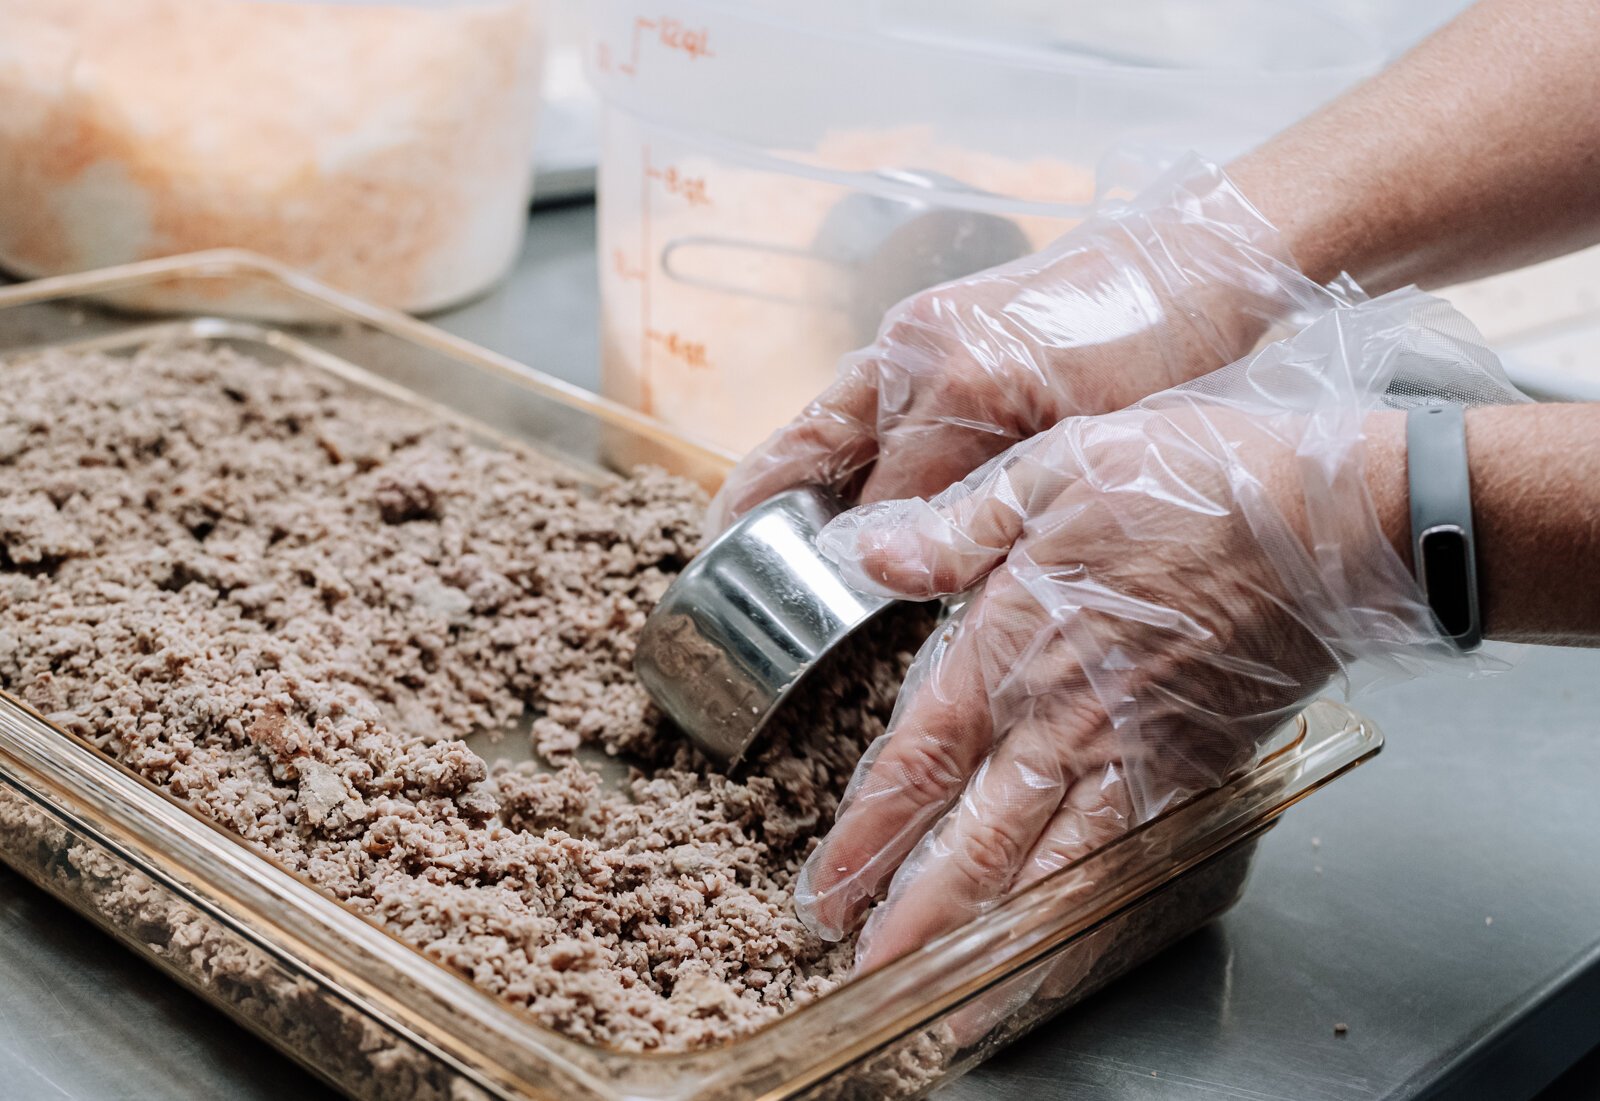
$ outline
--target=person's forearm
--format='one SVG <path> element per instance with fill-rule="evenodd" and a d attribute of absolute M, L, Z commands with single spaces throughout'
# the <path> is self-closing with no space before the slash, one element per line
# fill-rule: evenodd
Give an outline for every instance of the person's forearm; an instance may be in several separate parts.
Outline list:
<path fill-rule="evenodd" d="M 1279 229 L 1304 272 L 1322 282 L 1346 270 L 1373 294 L 1411 283 L 1435 287 L 1511 269 L 1600 241 L 1600 34 L 1600 6 L 1593 0 L 1484 0 L 1381 74 L 1229 166 L 1229 175 Z"/>
<path fill-rule="evenodd" d="M 1600 646 L 1600 585 L 1595 582 L 1600 557 L 1600 404 L 1546 404 L 1486 407 L 1467 411 L 1467 437 L 1481 608 L 1486 635 L 1502 640 Z M 1368 421 L 1367 478 L 1386 535 L 1409 566 L 1411 562 L 1404 415 L 1385 412 Z"/>

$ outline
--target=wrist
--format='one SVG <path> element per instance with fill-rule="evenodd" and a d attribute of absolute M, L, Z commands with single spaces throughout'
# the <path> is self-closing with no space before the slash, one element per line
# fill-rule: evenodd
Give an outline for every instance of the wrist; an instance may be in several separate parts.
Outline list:
<path fill-rule="evenodd" d="M 1220 353 L 1222 365 L 1247 355 L 1272 328 L 1295 317 L 1324 310 L 1334 302 L 1324 289 L 1303 276 L 1277 227 L 1220 167 L 1195 160 L 1159 204 L 1143 212 L 1143 233 L 1149 240 L 1141 251 L 1153 268 L 1149 280 L 1154 296 L 1165 301 L 1167 316 Z"/>
<path fill-rule="evenodd" d="M 1410 523 L 1409 487 L 1406 441 L 1406 414 L 1396 411 L 1382 411 L 1369 414 L 1364 425 L 1365 447 L 1364 479 L 1384 541 L 1395 551 L 1408 572 L 1413 569 Z"/>
<path fill-rule="evenodd" d="M 1338 193 L 1335 184 L 1316 183 L 1309 187 L 1301 174 L 1286 170 L 1275 157 L 1275 146 L 1270 144 L 1228 165 L 1227 173 L 1250 203 L 1267 220 L 1279 228 L 1281 246 L 1286 256 L 1311 280 L 1322 284 L 1336 277 L 1346 266 L 1334 257 L 1328 232 L 1323 228 L 1336 204 Z"/>
<path fill-rule="evenodd" d="M 1085 393 L 1074 393 L 1073 412 L 1090 414 L 1114 411 L 1149 395 L 1192 380 L 1246 356 L 1277 326 L 1306 319 L 1340 302 L 1334 294 L 1301 274 L 1276 227 L 1219 167 L 1190 156 L 1130 202 L 1110 207 L 1061 241 L 1055 260 L 1037 271 L 1031 289 L 1047 300 L 1066 289 L 1074 300 L 1097 299 L 1106 313 L 1104 328 L 1117 336 L 1102 342 L 1101 355 L 1085 358 L 1081 340 L 1050 349 L 1070 388 L 1096 360 L 1103 360 Z"/>
<path fill-rule="evenodd" d="M 1405 413 L 1391 411 L 1369 413 L 1363 424 L 1362 441 L 1355 453 L 1359 458 L 1365 502 L 1350 501 L 1351 506 L 1370 507 L 1378 544 L 1373 550 L 1392 549 L 1408 572 L 1411 566 L 1408 474 L 1406 462 Z M 1281 444 L 1264 477 L 1268 493 L 1291 532 L 1308 554 L 1315 556 L 1318 539 L 1307 506 L 1307 489 L 1298 444 Z"/>
<path fill-rule="evenodd" d="M 1300 603 L 1302 620 L 1332 650 L 1348 661 L 1370 656 L 1383 664 L 1392 655 L 1435 644 L 1438 636 L 1410 567 L 1409 535 L 1410 525 L 1404 413 L 1384 411 L 1365 415 L 1357 432 L 1300 418 L 1279 422 L 1277 450 L 1262 471 L 1266 501 L 1275 508 L 1276 519 L 1261 523 L 1262 549 L 1287 588 Z M 1269 532 L 1281 523 L 1290 539 L 1272 539 Z"/>

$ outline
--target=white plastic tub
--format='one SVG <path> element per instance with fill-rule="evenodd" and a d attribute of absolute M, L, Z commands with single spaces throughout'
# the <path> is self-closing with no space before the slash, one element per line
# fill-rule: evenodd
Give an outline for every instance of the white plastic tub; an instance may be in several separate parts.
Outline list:
<path fill-rule="evenodd" d="M 1228 157 L 1248 148 L 1377 67 L 1382 51 L 1368 35 L 1313 5 L 1284 0 L 1016 0 L 977 6 L 968 0 L 813 0 L 593 0 L 589 69 L 605 104 L 600 199 L 603 385 L 606 393 L 717 445 L 743 451 L 785 420 L 831 378 L 838 355 L 869 340 L 882 308 L 906 293 L 1045 243 L 1072 225 L 1093 202 L 1095 167 L 1107 153 L 1128 143 Z"/>
<path fill-rule="evenodd" d="M 37 277 L 219 246 L 247 246 L 368 299 L 412 311 L 455 303 L 486 288 L 502 275 L 517 254 L 525 222 L 540 79 L 539 0 L 49 0 L 0 0 L 0 264 L 15 275 Z M 133 304 L 167 309 L 181 304 L 155 301 Z"/>

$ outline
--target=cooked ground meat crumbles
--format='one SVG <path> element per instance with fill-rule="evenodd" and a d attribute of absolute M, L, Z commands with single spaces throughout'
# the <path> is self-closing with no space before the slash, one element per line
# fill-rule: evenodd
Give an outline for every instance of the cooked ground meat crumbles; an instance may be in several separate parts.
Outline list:
<path fill-rule="evenodd" d="M 648 609 L 695 550 L 702 497 L 687 483 L 653 470 L 596 489 L 531 454 L 490 446 L 429 414 L 298 366 L 265 364 L 219 347 L 163 346 L 124 356 L 48 351 L 6 364 L 7 401 L 0 415 L 0 685 L 446 965 L 568 1035 L 629 1050 L 694 1050 L 743 1034 L 838 985 L 848 973 L 853 944 L 824 945 L 792 915 L 789 883 L 831 817 L 858 754 L 882 729 L 925 618 L 889 621 L 842 667 L 855 675 L 823 678 L 736 775 L 720 774 L 664 725 L 631 674 L 634 640 Z M 490 766 L 461 740 L 475 731 L 508 729 L 530 717 L 538 762 Z M 637 765 L 621 791 L 573 752 L 587 743 Z"/>

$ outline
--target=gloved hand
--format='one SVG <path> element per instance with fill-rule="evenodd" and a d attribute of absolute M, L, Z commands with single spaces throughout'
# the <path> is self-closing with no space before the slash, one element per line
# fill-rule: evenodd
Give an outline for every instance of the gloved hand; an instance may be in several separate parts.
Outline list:
<path fill-rule="evenodd" d="M 1108 412 L 1222 366 L 1247 352 L 1274 322 L 1320 313 L 1340 299 L 1301 276 L 1272 228 L 1217 168 L 1191 155 L 1129 203 L 1111 204 L 1040 254 L 919 293 L 890 310 L 873 345 L 844 358 L 838 381 L 740 463 L 714 501 L 707 522 L 713 533 L 773 493 L 807 482 L 831 486 L 846 499 L 873 500 L 930 495 L 949 486 L 993 456 L 1068 416 Z"/>
<path fill-rule="evenodd" d="M 1250 761 L 1261 738 L 1356 660 L 1408 674 L 1431 662 L 1462 660 L 1439 633 L 1399 551 L 1407 532 L 1402 416 L 1382 410 L 1386 386 L 1404 369 L 1407 391 L 1516 399 L 1491 357 L 1456 333 L 1460 317 L 1436 299 L 1405 291 L 1326 314 L 1298 335 L 1198 382 L 1102 417 L 1072 418 L 1024 442 L 932 501 L 898 500 L 858 507 L 826 528 L 818 543 L 860 588 L 920 600 L 973 590 L 967 602 L 924 647 L 911 669 L 888 731 L 861 761 L 832 831 L 804 867 L 795 892 L 802 920 L 827 938 L 841 937 L 893 876 L 859 943 L 858 966 L 870 969 L 969 919 L 1014 887 L 1047 874 L 1194 792 L 1219 784 Z M 1477 385 L 1417 385 L 1433 366 Z M 1375 501 L 1366 472 L 1376 447 L 1385 476 Z"/>

